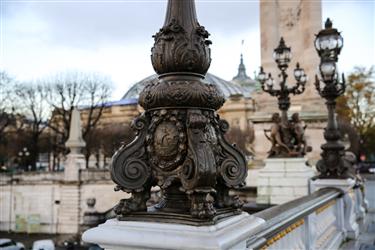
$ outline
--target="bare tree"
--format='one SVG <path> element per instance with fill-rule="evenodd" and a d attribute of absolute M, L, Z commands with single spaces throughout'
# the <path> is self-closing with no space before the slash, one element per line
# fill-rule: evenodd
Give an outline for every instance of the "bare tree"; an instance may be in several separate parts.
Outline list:
<path fill-rule="evenodd" d="M 112 157 L 115 152 L 119 149 L 121 145 L 130 143 L 134 139 L 135 135 L 134 131 L 129 124 L 119 123 L 114 124 L 108 124 L 95 129 L 90 131 L 87 136 L 86 143 L 86 151 L 88 148 L 90 152 L 97 156 L 97 164 L 99 167 L 99 155 L 103 155 L 103 165 L 105 166 L 107 165 L 106 158 L 108 157 Z"/>
<path fill-rule="evenodd" d="M 36 163 L 38 159 L 39 153 L 39 141 L 41 136 L 47 125 L 46 121 L 50 114 L 50 109 L 47 102 L 47 94 L 44 87 L 42 85 L 34 83 L 23 83 L 16 85 L 15 92 L 18 98 L 17 101 L 20 111 L 26 118 L 26 124 L 23 129 L 30 134 L 30 139 L 28 149 L 30 153 L 29 158 L 29 162 L 31 166 L 31 170 L 36 170 Z"/>
<path fill-rule="evenodd" d="M 14 124 L 15 115 L 13 102 L 14 96 L 12 96 L 12 88 L 15 82 L 13 78 L 8 75 L 6 71 L 0 71 L 0 139 L 5 137 L 4 136 L 5 131 L 10 125 Z"/>
<path fill-rule="evenodd" d="M 64 72 L 43 80 L 44 85 L 48 91 L 48 102 L 53 108 L 53 113 L 48 125 L 60 138 L 60 148 L 64 149 L 64 145 L 69 136 L 69 129 L 72 111 L 77 106 L 81 111 L 81 118 L 83 122 L 83 136 L 85 140 L 90 140 L 89 135 L 97 126 L 105 107 L 105 103 L 111 95 L 111 81 L 108 77 L 95 73 L 71 72 Z M 86 147 L 85 152 L 85 156 L 87 164 L 91 153 L 90 147 Z"/>

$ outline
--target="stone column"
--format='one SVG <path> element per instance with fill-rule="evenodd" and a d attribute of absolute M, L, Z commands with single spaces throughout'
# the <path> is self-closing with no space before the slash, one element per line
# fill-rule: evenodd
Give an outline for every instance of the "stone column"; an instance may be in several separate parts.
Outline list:
<path fill-rule="evenodd" d="M 313 79 L 317 68 L 319 64 L 319 58 L 316 54 L 313 42 L 314 36 L 322 27 L 321 1 L 297 0 L 292 1 L 276 0 L 260 0 L 260 18 L 261 40 L 261 64 L 264 68 L 266 72 L 270 72 L 276 78 L 279 73 L 272 57 L 273 50 L 277 45 L 281 37 L 285 37 L 285 41 L 292 49 L 292 56 L 291 66 L 287 74 L 292 75 L 292 70 L 298 61 L 302 65 L 309 79 Z M 291 97 L 292 109 L 301 107 L 300 111 L 307 112 L 321 112 L 324 108 L 324 103 L 317 93 L 313 90 L 312 81 L 308 81 L 306 91 L 301 95 Z M 255 98 L 262 110 L 272 110 L 274 103 L 272 99 L 263 93 Z"/>
<path fill-rule="evenodd" d="M 64 179 L 61 186 L 59 217 L 58 218 L 58 233 L 65 233 L 74 234 L 79 232 L 80 214 L 80 170 L 85 167 L 85 161 L 84 156 L 81 152 L 81 149 L 86 145 L 82 137 L 80 114 L 78 110 L 73 109 L 70 127 L 69 139 L 66 143 L 66 147 L 70 149 L 70 151 L 65 162 L 64 175 Z"/>

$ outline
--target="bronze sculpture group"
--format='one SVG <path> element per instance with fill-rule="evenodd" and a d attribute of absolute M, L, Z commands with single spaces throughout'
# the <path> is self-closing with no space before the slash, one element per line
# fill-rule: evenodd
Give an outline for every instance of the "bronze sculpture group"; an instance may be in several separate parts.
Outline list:
<path fill-rule="evenodd" d="M 291 120 L 286 123 L 286 124 L 282 122 L 281 118 L 279 113 L 274 113 L 271 118 L 272 124 L 270 129 L 264 130 L 266 138 L 271 142 L 271 148 L 269 152 L 269 157 L 300 157 L 311 151 L 311 147 L 307 145 L 304 133 L 307 126 L 299 119 L 299 114 L 295 113 L 291 116 Z"/>

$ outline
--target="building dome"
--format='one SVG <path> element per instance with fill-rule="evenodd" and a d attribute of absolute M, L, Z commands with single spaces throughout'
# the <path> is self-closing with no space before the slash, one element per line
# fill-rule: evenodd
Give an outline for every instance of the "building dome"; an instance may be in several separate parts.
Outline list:
<path fill-rule="evenodd" d="M 205 77 L 205 79 L 208 83 L 216 85 L 223 93 L 227 99 L 231 96 L 235 96 L 247 94 L 245 89 L 239 85 L 222 79 L 212 74 L 208 73 L 207 73 Z M 140 92 L 141 92 L 146 85 L 150 82 L 157 81 L 158 79 L 158 75 L 154 74 L 134 84 L 125 94 L 122 98 L 122 100 L 136 99 L 138 100 Z"/>

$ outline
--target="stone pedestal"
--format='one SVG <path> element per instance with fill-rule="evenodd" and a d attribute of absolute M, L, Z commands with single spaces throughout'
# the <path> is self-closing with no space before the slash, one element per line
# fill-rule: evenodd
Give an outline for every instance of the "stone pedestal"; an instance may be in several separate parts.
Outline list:
<path fill-rule="evenodd" d="M 265 160 L 266 166 L 259 171 L 257 183 L 257 198 L 256 202 L 260 204 L 281 204 L 308 194 L 308 180 L 315 175 L 314 171 L 311 167 L 305 166 L 306 159 L 302 158 L 274 158 Z"/>
<path fill-rule="evenodd" d="M 266 222 L 263 219 L 255 217 L 246 213 L 241 214 L 224 220 L 215 225 L 209 226 L 193 226 L 177 224 L 146 222 L 124 221 L 119 221 L 116 219 L 111 219 L 95 228 L 89 230 L 84 233 L 82 237 L 84 242 L 97 244 L 107 250 L 123 250 L 130 249 L 134 250 L 157 249 L 178 249 L 191 250 L 200 249 L 204 250 L 215 249 L 246 249 L 246 243 L 248 239 L 254 232 L 258 228 Z"/>
<path fill-rule="evenodd" d="M 344 228 L 347 238 L 352 239 L 356 239 L 359 234 L 359 227 L 356 221 L 355 206 L 355 192 L 353 188 L 355 185 L 355 180 L 349 178 L 347 179 L 317 179 L 310 182 L 310 187 L 311 193 L 317 190 L 328 187 L 332 188 L 337 188 L 343 191 L 344 212 L 343 219 L 344 224 Z"/>
<path fill-rule="evenodd" d="M 67 181 L 78 181 L 79 179 L 79 172 L 80 170 L 85 168 L 85 159 L 83 154 L 77 153 L 71 153 L 67 155 L 67 158 L 65 162 L 64 173 L 64 180 Z"/>

